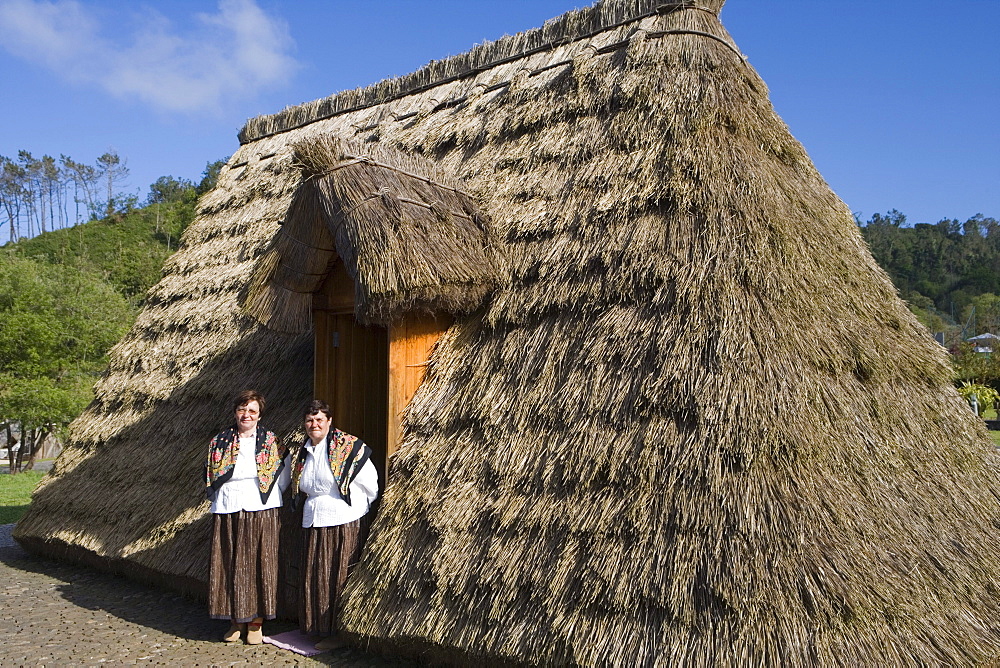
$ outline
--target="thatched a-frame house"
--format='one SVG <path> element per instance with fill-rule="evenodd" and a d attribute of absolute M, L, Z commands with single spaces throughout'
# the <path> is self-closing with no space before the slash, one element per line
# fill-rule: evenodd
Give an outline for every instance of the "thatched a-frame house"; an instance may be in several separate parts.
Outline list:
<path fill-rule="evenodd" d="M 73 440 L 16 530 L 20 541 L 37 552 L 78 558 L 196 589 L 206 576 L 207 525 L 197 474 L 206 439 L 226 416 L 226 397 L 253 384 L 272 398 L 268 420 L 286 434 L 295 430 L 295 412 L 308 395 L 358 390 L 338 408 L 392 459 L 388 485 L 368 547 L 349 584 L 343 615 L 349 633 L 371 647 L 463 664 L 698 665 L 971 665 L 1000 656 L 1000 487 L 996 455 L 985 430 L 952 389 L 945 355 L 913 318 L 867 251 L 848 209 L 831 191 L 769 104 L 767 90 L 718 21 L 723 1 L 608 0 L 403 77 L 253 120 L 136 325 L 117 348 L 97 400 L 73 426 Z"/>

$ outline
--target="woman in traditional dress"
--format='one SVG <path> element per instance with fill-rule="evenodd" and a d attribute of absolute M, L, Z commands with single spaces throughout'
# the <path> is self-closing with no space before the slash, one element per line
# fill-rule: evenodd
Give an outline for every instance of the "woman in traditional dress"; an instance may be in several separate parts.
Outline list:
<path fill-rule="evenodd" d="M 332 427 L 331 410 L 325 402 L 317 400 L 310 403 L 303 414 L 307 437 L 296 458 L 293 475 L 293 496 L 298 499 L 302 494 L 303 529 L 301 575 L 299 598 L 299 625 L 303 632 L 319 639 L 315 648 L 323 650 L 342 646 L 336 615 L 337 602 L 347 578 L 349 568 L 359 559 L 367 529 L 367 514 L 378 493 L 378 474 L 370 459 L 371 449 L 356 437 Z"/>
<path fill-rule="evenodd" d="M 279 516 L 283 493 L 290 483 L 290 467 L 286 461 L 288 450 L 278 440 L 273 432 L 265 430 L 258 423 L 265 404 L 264 397 L 253 389 L 238 394 L 233 403 L 235 424 L 216 435 L 210 443 L 206 468 L 206 490 L 214 517 L 209 583 L 209 613 L 212 618 L 230 620 L 231 626 L 222 639 L 226 642 L 236 642 L 245 634 L 246 644 L 261 644 L 263 637 L 261 627 L 264 619 L 275 619 L 277 608 Z"/>

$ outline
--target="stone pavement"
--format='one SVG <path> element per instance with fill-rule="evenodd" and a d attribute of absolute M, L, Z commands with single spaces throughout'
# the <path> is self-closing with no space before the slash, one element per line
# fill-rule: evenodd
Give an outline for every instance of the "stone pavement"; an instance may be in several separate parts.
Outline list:
<path fill-rule="evenodd" d="M 414 664 L 372 656 L 353 649 L 343 649 L 307 658 L 269 645 L 249 646 L 239 643 L 228 645 L 219 641 L 229 623 L 208 619 L 203 604 L 173 593 L 152 589 L 127 580 L 78 566 L 42 559 L 28 554 L 9 536 L 14 525 L 0 525 L 0 666 L 90 666 L 103 665 L 240 666 L 335 666 L 345 668 L 403 668 Z M 265 633 L 294 629 L 292 624 L 271 622 L 264 625 Z"/>

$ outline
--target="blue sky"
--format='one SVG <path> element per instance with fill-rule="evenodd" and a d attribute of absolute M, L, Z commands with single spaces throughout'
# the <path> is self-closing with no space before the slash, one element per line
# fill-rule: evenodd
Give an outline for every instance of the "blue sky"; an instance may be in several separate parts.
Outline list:
<path fill-rule="evenodd" d="M 589 3 L 570 0 L 169 0 L 0 0 L 0 155 L 14 157 L 19 149 L 91 163 L 111 147 L 126 159 L 131 173 L 126 189 L 144 198 L 150 183 L 163 174 L 197 180 L 207 162 L 230 155 L 239 146 L 235 135 L 247 118 L 413 71 L 431 60 L 463 52 L 475 44 L 541 25 L 546 19 Z M 838 195 L 864 219 L 895 207 L 913 222 L 935 222 L 945 217 L 965 219 L 977 213 L 1000 218 L 1000 52 L 996 47 L 1000 23 L 1000 0 L 839 0 L 728 0 L 720 19 L 769 86 L 773 104 Z"/>

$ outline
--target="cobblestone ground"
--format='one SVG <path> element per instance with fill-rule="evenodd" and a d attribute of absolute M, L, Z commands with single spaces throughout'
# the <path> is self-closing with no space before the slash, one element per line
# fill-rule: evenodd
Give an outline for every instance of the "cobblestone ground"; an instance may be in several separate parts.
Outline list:
<path fill-rule="evenodd" d="M 68 666 L 126 665 L 217 666 L 335 666 L 345 668 L 412 668 L 413 664 L 383 659 L 346 648 L 308 658 L 268 645 L 225 644 L 219 641 L 229 623 L 208 619 L 202 603 L 78 566 L 41 559 L 28 554 L 9 537 L 13 525 L 0 525 L 0 666 Z M 274 633 L 294 628 L 291 624 L 271 623 L 263 630 Z"/>

